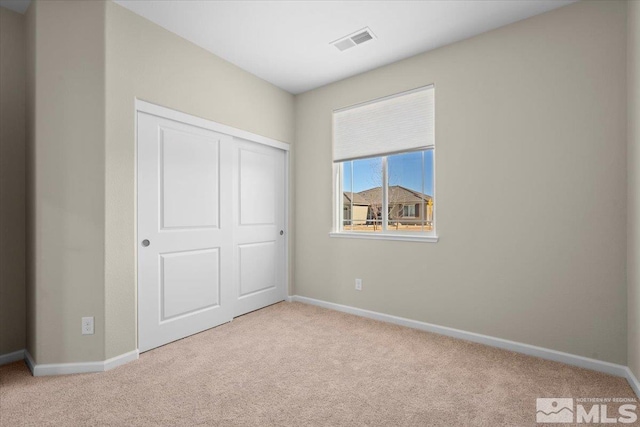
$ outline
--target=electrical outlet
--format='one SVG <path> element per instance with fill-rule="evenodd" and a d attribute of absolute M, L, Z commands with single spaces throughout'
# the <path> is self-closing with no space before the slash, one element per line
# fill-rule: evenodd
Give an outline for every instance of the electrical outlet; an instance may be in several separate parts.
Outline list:
<path fill-rule="evenodd" d="M 82 320 L 82 334 L 85 335 L 90 335 L 94 334 L 94 317 L 83 317 Z"/>
<path fill-rule="evenodd" d="M 362 291 L 362 279 L 355 279 L 355 289 L 360 291 L 361 289 Z"/>

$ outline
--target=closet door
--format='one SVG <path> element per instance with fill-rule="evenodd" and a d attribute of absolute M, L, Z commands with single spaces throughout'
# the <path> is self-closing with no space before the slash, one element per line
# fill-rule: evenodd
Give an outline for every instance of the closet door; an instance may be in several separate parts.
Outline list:
<path fill-rule="evenodd" d="M 286 299 L 285 246 L 286 242 L 285 227 L 285 151 L 242 139 L 234 138 L 234 175 L 233 190 L 234 204 L 234 288 L 234 316 L 238 316 Z"/>
<path fill-rule="evenodd" d="M 233 293 L 234 261 L 232 204 L 233 140 L 230 136 L 178 121 L 138 112 L 138 315 L 139 351 L 145 351 L 229 321 L 233 318 L 235 299 Z M 258 253 L 249 251 L 244 254 L 246 259 Z"/>

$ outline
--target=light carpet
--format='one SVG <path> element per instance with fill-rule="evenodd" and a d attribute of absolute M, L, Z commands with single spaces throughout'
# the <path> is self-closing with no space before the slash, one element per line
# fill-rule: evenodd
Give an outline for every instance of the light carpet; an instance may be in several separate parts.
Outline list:
<path fill-rule="evenodd" d="M 0 367 L 0 425 L 5 426 L 181 426 L 204 425 L 239 426 L 361 426 L 450 426 L 457 425 L 500 426 L 536 425 L 536 397 L 636 397 L 625 379 L 472 343 L 298 303 L 280 303 L 235 319 L 232 322 L 142 354 L 139 360 L 105 373 L 33 378 L 24 363 L 19 362 Z"/>

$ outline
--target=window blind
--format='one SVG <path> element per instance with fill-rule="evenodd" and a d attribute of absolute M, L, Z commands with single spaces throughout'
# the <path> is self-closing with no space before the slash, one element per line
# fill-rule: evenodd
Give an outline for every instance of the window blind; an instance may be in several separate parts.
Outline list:
<path fill-rule="evenodd" d="M 422 88 L 334 111 L 333 118 L 333 158 L 334 162 L 385 155 L 406 151 L 429 148 L 435 146 L 434 123 L 434 90 L 433 86 Z"/>

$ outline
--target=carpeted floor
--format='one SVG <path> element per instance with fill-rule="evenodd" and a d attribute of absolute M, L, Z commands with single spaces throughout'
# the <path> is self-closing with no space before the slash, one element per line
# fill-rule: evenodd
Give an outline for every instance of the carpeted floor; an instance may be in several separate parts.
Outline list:
<path fill-rule="evenodd" d="M 370 320 L 299 303 L 280 303 L 236 319 L 232 322 L 143 354 L 139 360 L 105 373 L 33 378 L 22 361 L 0 367 L 0 425 L 5 426 L 149 426 L 153 425 L 176 426 L 209 425 L 238 426 L 281 425 L 296 426 L 314 425 L 339 426 L 464 425 L 497 426 L 535 425 L 536 397 L 636 397 L 625 379 L 428 333 Z"/>

